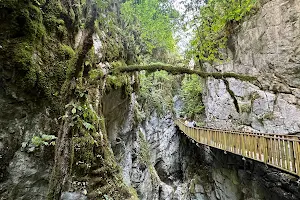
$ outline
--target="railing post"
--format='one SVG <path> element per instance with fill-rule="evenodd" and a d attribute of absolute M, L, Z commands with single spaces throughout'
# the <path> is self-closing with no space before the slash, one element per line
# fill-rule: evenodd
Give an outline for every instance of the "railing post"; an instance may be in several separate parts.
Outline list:
<path fill-rule="evenodd" d="M 289 145 L 289 141 L 287 140 L 285 140 L 286 151 L 287 165 L 287 170 L 291 171 L 290 170 L 290 156 Z"/>
<path fill-rule="evenodd" d="M 299 177 L 300 175 L 300 150 L 299 137 L 297 137 L 297 141 L 295 142 L 295 146 L 294 151 L 295 151 L 294 153 L 296 157 L 295 166 L 296 164 L 296 172 Z"/>
<path fill-rule="evenodd" d="M 295 162 L 294 147 L 294 141 L 290 141 L 289 144 L 290 142 L 290 148 L 291 162 L 291 170 L 292 172 L 296 172 L 295 167 Z"/>
<path fill-rule="evenodd" d="M 246 153 L 245 150 L 245 146 L 244 135 L 242 132 L 242 141 L 241 139 L 242 143 L 242 154 L 244 157 Z"/>
<path fill-rule="evenodd" d="M 267 163 L 269 157 L 268 154 L 268 144 L 267 139 L 268 138 L 264 137 L 264 163 Z"/>

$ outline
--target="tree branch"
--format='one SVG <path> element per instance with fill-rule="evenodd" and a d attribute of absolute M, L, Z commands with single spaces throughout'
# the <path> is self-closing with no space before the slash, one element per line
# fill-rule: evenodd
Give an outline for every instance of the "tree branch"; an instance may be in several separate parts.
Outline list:
<path fill-rule="evenodd" d="M 144 70 L 150 72 L 160 71 L 163 70 L 168 72 L 174 75 L 181 74 L 195 74 L 203 78 L 205 78 L 212 77 L 216 79 L 233 78 L 239 79 L 245 81 L 252 81 L 256 80 L 256 77 L 238 74 L 230 72 L 221 73 L 215 72 L 210 73 L 196 70 L 192 70 L 184 67 L 174 67 L 171 65 L 160 63 L 156 63 L 158 64 L 142 65 L 131 65 L 124 67 L 120 67 L 113 69 L 112 74 L 124 73 L 129 72 L 143 71 Z"/>

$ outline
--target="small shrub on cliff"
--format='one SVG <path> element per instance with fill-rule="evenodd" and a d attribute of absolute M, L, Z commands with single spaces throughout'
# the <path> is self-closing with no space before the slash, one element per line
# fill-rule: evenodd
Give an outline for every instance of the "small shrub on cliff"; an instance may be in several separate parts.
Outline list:
<path fill-rule="evenodd" d="M 184 105 L 182 109 L 182 114 L 185 115 L 190 118 L 198 118 L 204 111 L 204 106 L 202 100 L 202 90 L 201 79 L 196 75 L 186 75 L 183 80 L 180 92 L 180 95 L 183 101 Z"/>

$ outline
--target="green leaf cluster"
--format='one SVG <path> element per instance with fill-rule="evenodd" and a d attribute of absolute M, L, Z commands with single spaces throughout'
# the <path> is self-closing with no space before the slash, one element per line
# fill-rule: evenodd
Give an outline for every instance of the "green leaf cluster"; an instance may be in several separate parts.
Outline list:
<path fill-rule="evenodd" d="M 245 16 L 249 15 L 253 11 L 256 4 L 256 0 L 208 0 L 208 2 L 200 8 L 199 14 L 196 18 L 189 23 L 196 24 L 195 32 L 195 36 L 191 43 L 192 49 L 189 53 L 193 55 L 198 57 L 198 59 L 204 62 L 218 61 L 226 59 L 224 55 L 223 55 L 221 50 L 227 46 L 228 37 L 233 31 L 233 26 L 242 20 Z"/>
<path fill-rule="evenodd" d="M 159 116 L 160 115 L 167 113 L 168 111 L 172 111 L 173 107 L 173 96 L 172 92 L 174 91 L 176 87 L 175 82 L 176 84 L 176 77 L 168 74 L 168 72 L 164 71 L 158 71 L 150 74 L 144 73 L 140 73 L 140 83 L 141 87 L 139 91 L 139 98 L 138 100 L 141 104 L 143 110 L 148 114 L 149 114 L 155 110 Z"/>
<path fill-rule="evenodd" d="M 33 147 L 39 147 L 44 145 L 47 146 L 51 145 L 53 146 L 55 145 L 55 141 L 57 137 L 53 135 L 48 135 L 44 134 L 40 136 L 35 136 L 31 139 L 31 143 L 35 146 Z"/>
<path fill-rule="evenodd" d="M 173 37 L 172 30 L 174 18 L 175 20 L 178 16 L 178 13 L 173 9 L 171 5 L 168 1 L 160 0 L 138 0 L 140 1 L 133 0 L 129 0 L 122 4 L 121 13 L 122 17 L 126 24 L 134 24 L 138 23 L 137 30 L 140 34 L 142 41 L 146 46 L 149 52 L 156 48 L 161 48 L 171 50 L 175 50 L 175 45 L 176 43 Z"/>
<path fill-rule="evenodd" d="M 194 119 L 199 117 L 204 111 L 204 106 L 202 100 L 202 88 L 201 79 L 199 76 L 195 75 L 186 75 L 183 80 L 180 92 L 180 96 L 182 100 L 184 105 L 181 111 L 183 115 L 187 116 L 188 118 L 192 118 Z"/>
<path fill-rule="evenodd" d="M 67 108 L 71 106 L 72 107 L 71 111 L 72 115 L 72 123 L 69 125 L 74 126 L 76 125 L 80 130 L 83 126 L 87 131 L 93 130 L 91 131 L 95 131 L 95 126 L 91 123 L 96 122 L 100 121 L 96 113 L 92 110 L 91 109 L 89 105 L 85 104 L 82 105 L 78 104 L 72 103 L 71 104 L 67 104 L 65 107 Z M 63 118 L 67 117 L 69 116 L 63 116 Z"/>

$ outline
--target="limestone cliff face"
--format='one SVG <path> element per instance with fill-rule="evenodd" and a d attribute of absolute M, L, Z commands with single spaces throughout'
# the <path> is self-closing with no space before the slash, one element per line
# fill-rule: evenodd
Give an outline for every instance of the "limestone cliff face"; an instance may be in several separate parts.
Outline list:
<path fill-rule="evenodd" d="M 228 53 L 231 61 L 213 67 L 207 66 L 208 71 L 234 72 L 242 74 L 249 74 L 257 77 L 257 81 L 253 83 L 244 82 L 239 80 L 229 79 L 226 81 L 209 78 L 206 82 L 206 92 L 204 96 L 205 111 L 207 119 L 207 125 L 212 127 L 227 128 L 232 128 L 282 134 L 300 132 L 300 53 L 299 49 L 300 39 L 300 2 L 291 0 L 287 1 L 283 0 L 262 0 L 257 13 L 247 19 L 236 28 L 229 41 L 229 48 Z"/>

